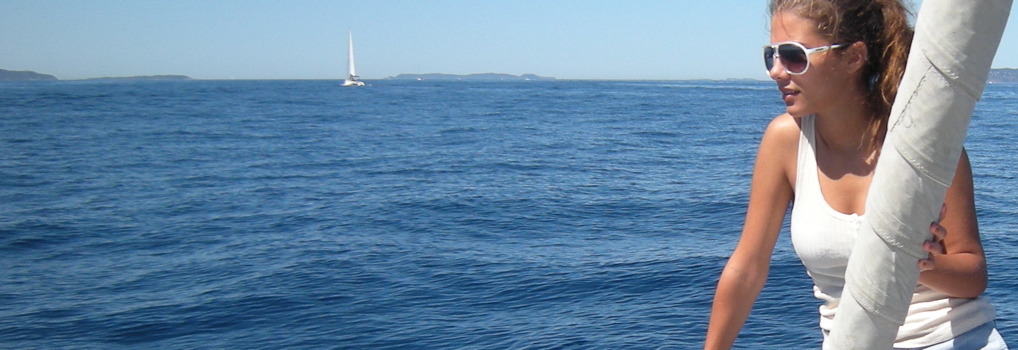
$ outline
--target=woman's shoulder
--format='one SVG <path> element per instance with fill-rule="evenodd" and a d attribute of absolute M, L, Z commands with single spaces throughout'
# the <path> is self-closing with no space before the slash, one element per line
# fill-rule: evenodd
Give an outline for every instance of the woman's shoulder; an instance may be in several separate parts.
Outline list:
<path fill-rule="evenodd" d="M 795 184 L 801 120 L 786 113 L 776 117 L 770 122 L 760 142 L 755 172 L 771 170 L 781 172 L 788 183 L 793 189 Z"/>
<path fill-rule="evenodd" d="M 797 147 L 801 132 L 802 118 L 797 118 L 785 113 L 772 119 L 765 131 L 761 144 L 768 144 L 781 147 L 788 147 L 792 146 Z"/>

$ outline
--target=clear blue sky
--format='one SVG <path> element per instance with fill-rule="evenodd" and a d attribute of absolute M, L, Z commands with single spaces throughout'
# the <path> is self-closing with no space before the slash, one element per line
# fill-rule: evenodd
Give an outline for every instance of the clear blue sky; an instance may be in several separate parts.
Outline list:
<path fill-rule="evenodd" d="M 531 73 L 563 79 L 690 79 L 765 78 L 759 48 L 768 41 L 765 0 L 715 0 L 705 1 L 649 0 L 273 0 L 0 0 L 0 69 L 37 71 L 66 79 L 114 76 L 181 74 L 201 79 L 340 79 L 345 75 L 346 33 L 352 30 L 356 47 L 358 73 L 365 79 L 377 79 L 404 73 Z M 993 67 L 1018 69 L 1018 17 L 1013 15 Z"/>

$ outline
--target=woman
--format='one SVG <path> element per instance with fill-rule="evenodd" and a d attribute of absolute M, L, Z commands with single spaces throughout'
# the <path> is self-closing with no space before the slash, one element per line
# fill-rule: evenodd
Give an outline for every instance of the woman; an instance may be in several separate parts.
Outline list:
<path fill-rule="evenodd" d="M 844 283 L 845 269 L 865 207 L 866 196 L 886 130 L 890 109 L 905 66 L 912 35 L 905 6 L 897 0 L 771 0 L 771 44 L 763 48 L 766 67 L 771 78 L 776 82 L 787 112 L 771 121 L 760 143 L 750 193 L 749 205 L 742 235 L 718 282 L 705 348 L 726 349 L 733 344 L 767 278 L 770 260 L 788 205 L 794 201 L 791 219 L 792 244 L 815 284 L 813 293 L 825 303 L 820 307 L 820 326 L 826 339 L 832 325 Z M 923 245 L 930 258 L 916 262 L 921 272 L 904 325 L 899 328 L 895 347 L 937 349 L 1007 349 L 993 325 L 995 311 L 982 296 L 987 284 L 986 266 L 975 214 L 971 168 L 967 155 L 962 151 L 952 185 L 948 188 L 940 220 L 930 225 L 931 239 Z"/>

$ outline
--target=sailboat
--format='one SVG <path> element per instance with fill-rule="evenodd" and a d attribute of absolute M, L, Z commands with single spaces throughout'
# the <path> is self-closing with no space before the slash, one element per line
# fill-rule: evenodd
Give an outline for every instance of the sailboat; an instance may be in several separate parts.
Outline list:
<path fill-rule="evenodd" d="M 359 80 L 359 76 L 357 76 L 355 68 L 354 52 L 353 45 L 352 37 L 352 33 L 348 33 L 349 36 L 348 41 L 348 74 L 347 78 L 343 82 L 342 86 L 363 86 L 366 84 Z"/>

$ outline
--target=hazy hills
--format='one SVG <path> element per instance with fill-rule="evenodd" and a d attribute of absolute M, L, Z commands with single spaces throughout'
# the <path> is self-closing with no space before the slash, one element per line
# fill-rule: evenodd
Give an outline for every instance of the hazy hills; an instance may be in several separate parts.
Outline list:
<path fill-rule="evenodd" d="M 422 80 L 445 81 L 545 81 L 556 80 L 556 78 L 539 76 L 534 74 L 527 74 L 517 75 L 493 73 L 470 74 L 464 75 L 431 73 L 433 74 L 402 74 L 384 79 L 391 80 Z M 0 69 L 0 81 L 55 81 L 60 79 L 52 75 L 28 71 L 13 71 Z M 172 80 L 189 80 L 193 79 L 184 75 L 153 75 L 151 76 L 114 77 L 91 78 L 83 80 L 139 81 Z M 1018 69 L 1010 68 L 991 69 L 988 79 L 988 83 L 1018 83 Z"/>
<path fill-rule="evenodd" d="M 533 74 L 514 75 L 495 73 L 485 73 L 464 75 L 431 73 L 432 74 L 401 74 L 396 76 L 385 78 L 389 80 L 421 80 L 444 81 L 540 81 L 555 80 L 555 78 L 549 77 L 544 77 Z"/>
<path fill-rule="evenodd" d="M 42 74 L 30 71 L 11 71 L 0 69 L 0 81 L 48 81 L 59 80 L 54 76 L 46 74 Z"/>
<path fill-rule="evenodd" d="M 55 81 L 59 79 L 52 75 L 39 73 L 31 71 L 12 71 L 0 69 L 0 81 Z M 192 78 L 182 75 L 155 75 L 151 76 L 114 77 L 91 78 L 83 80 L 103 80 L 124 81 L 147 80 L 189 80 Z"/>

